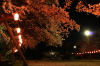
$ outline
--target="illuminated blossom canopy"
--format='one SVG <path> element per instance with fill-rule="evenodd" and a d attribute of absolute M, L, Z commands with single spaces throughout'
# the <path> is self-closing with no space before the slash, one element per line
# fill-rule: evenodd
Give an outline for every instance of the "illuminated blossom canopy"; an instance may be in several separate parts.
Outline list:
<path fill-rule="evenodd" d="M 67 37 L 69 33 L 69 30 L 73 30 L 75 29 L 79 31 L 80 29 L 80 27 L 74 20 L 70 19 L 70 16 L 66 9 L 69 9 L 71 5 L 74 1 L 70 0 L 65 0 L 65 3 L 64 8 L 59 7 L 59 3 L 58 0 L 0 0 L 1 5 L 0 10 L 0 15 L 8 14 L 12 14 L 13 15 L 14 13 L 18 13 L 20 17 L 19 21 L 9 20 L 8 21 L 9 24 L 13 31 L 16 27 L 20 27 L 22 31 L 23 46 L 25 47 L 29 47 L 31 48 L 35 47 L 38 43 L 43 42 L 48 45 L 57 46 L 61 46 L 62 44 L 63 37 Z M 95 5 L 88 4 L 88 8 L 83 2 L 85 1 L 80 0 L 79 1 L 76 7 L 77 12 L 86 12 L 91 13 L 95 15 L 100 15 L 99 12 L 99 8 L 100 4 L 93 4 Z"/>
<path fill-rule="evenodd" d="M 85 12 L 90 13 L 97 16 L 100 16 L 100 3 L 96 4 L 91 4 L 85 3 L 88 5 L 85 5 L 83 1 L 78 2 L 78 5 L 76 7 L 77 11 L 80 12 Z"/>

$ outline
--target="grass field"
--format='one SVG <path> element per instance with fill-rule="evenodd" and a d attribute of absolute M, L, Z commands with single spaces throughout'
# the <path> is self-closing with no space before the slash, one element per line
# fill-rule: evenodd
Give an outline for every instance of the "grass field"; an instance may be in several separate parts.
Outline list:
<path fill-rule="evenodd" d="M 36 60 L 37 61 L 31 60 L 29 60 L 27 61 L 29 66 L 100 66 L 100 60 L 91 60 L 93 61 L 87 60 L 59 60 L 61 61 L 51 60 L 48 61 L 44 60 L 46 61 Z M 13 66 L 22 66 L 24 65 L 20 65 L 22 64 L 17 62 L 17 64 Z"/>

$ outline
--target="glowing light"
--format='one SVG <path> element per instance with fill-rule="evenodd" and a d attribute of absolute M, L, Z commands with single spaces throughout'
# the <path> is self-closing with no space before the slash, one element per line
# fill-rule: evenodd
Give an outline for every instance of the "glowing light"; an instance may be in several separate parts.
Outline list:
<path fill-rule="evenodd" d="M 90 35 L 90 32 L 89 31 L 85 31 L 85 35 L 88 35 L 86 36 Z"/>
<path fill-rule="evenodd" d="M 83 53 L 78 53 L 81 54 Z"/>
<path fill-rule="evenodd" d="M 89 51 L 88 53 L 90 53 Z"/>
<path fill-rule="evenodd" d="M 21 29 L 20 31 L 20 28 L 17 28 L 17 33 L 20 33 Z"/>
<path fill-rule="evenodd" d="M 100 52 L 100 50 L 96 50 L 98 51 L 91 51 L 80 53 L 76 53 L 78 54 L 82 54 L 87 53 L 91 54 L 89 53 L 96 53 Z M 73 54 L 74 54 L 74 53 L 73 52 Z"/>
<path fill-rule="evenodd" d="M 22 44 L 19 44 L 20 48 Z"/>
<path fill-rule="evenodd" d="M 22 45 L 22 39 L 19 39 L 19 41 Z"/>
<path fill-rule="evenodd" d="M 20 48 L 22 44 L 22 38 L 21 37 L 23 36 L 19 35 L 18 34 L 19 44 Z M 19 28 L 15 28 L 17 29 L 17 33 L 20 33 L 21 29 Z"/>
<path fill-rule="evenodd" d="M 56 54 L 54 52 L 50 52 L 51 56 L 52 55 Z"/>
<path fill-rule="evenodd" d="M 74 54 L 73 51 L 72 54 Z"/>
<path fill-rule="evenodd" d="M 19 14 L 15 13 L 17 14 L 14 14 L 14 20 L 18 20 L 19 18 Z"/>
<path fill-rule="evenodd" d="M 76 46 L 73 47 L 76 48 Z"/>
<path fill-rule="evenodd" d="M 18 38 L 21 39 L 21 35 L 19 35 Z"/>
<path fill-rule="evenodd" d="M 97 50 L 96 52 L 98 52 Z"/>
<path fill-rule="evenodd" d="M 15 49 L 14 52 L 17 52 L 19 50 Z"/>
<path fill-rule="evenodd" d="M 94 33 L 88 30 L 86 32 L 85 30 L 85 35 L 88 36 L 93 34 Z"/>

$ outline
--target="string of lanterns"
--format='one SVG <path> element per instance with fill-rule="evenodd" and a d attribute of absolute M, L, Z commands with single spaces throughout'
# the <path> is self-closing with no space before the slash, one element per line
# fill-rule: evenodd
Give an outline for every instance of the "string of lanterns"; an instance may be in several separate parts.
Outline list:
<path fill-rule="evenodd" d="M 18 37 L 18 43 L 20 44 L 18 44 L 21 48 L 22 44 L 22 38 L 21 34 L 21 30 L 18 26 L 18 28 L 16 28 L 16 31 L 18 35 L 17 39 Z M 19 16 L 16 12 L 16 14 L 14 14 L 14 20 L 18 21 L 19 20 Z M 14 52 L 17 52 L 18 51 L 15 47 L 14 50 Z"/>
<path fill-rule="evenodd" d="M 100 53 L 100 50 L 95 50 L 97 51 L 92 51 L 84 52 L 76 53 L 77 55 L 80 54 L 85 54 L 96 53 Z M 73 52 L 72 54 L 74 54 Z"/>

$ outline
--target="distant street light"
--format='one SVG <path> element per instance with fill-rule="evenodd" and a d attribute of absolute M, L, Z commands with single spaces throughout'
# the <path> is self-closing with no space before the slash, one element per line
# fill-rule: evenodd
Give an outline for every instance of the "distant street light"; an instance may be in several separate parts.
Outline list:
<path fill-rule="evenodd" d="M 85 35 L 88 36 L 90 35 L 90 31 L 85 31 Z"/>
<path fill-rule="evenodd" d="M 74 53 L 76 59 L 76 48 L 78 47 L 74 46 L 73 46 L 75 52 Z"/>
<path fill-rule="evenodd" d="M 92 52 L 90 50 L 91 48 L 89 40 L 89 36 L 93 34 L 94 33 L 88 30 L 87 30 L 83 33 L 86 35 L 88 39 L 89 51 Z M 90 54 L 90 60 L 91 58 L 91 52 Z"/>
<path fill-rule="evenodd" d="M 73 47 L 76 48 L 76 46 Z"/>
<path fill-rule="evenodd" d="M 89 36 L 93 34 L 94 33 L 88 30 L 87 30 L 83 33 L 87 36 Z"/>

